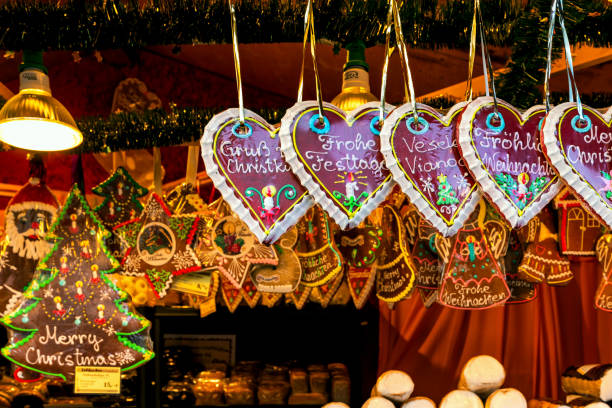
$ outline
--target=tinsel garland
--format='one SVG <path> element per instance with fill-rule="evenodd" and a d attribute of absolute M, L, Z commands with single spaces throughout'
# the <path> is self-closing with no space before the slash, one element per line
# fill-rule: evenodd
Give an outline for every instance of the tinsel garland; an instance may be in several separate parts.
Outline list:
<path fill-rule="evenodd" d="M 162 0 L 147 2 L 116 0 L 72 0 L 58 6 L 55 2 L 30 1 L 4 2 L 0 7 L 0 48 L 7 50 L 35 49 L 58 50 L 127 49 L 164 44 L 198 44 L 231 42 L 227 0 L 194 0 L 190 1 Z M 472 1 L 462 0 L 433 1 L 429 0 L 405 0 L 401 8 L 402 19 L 407 40 L 411 46 L 424 48 L 467 47 L 473 7 Z M 315 0 L 314 5 L 317 37 L 340 46 L 354 38 L 362 38 L 368 46 L 383 43 L 387 0 Z M 303 15 L 306 2 L 273 0 L 265 1 L 238 1 L 236 5 L 240 41 L 244 43 L 299 42 L 303 35 Z M 490 0 L 481 2 L 488 40 L 491 45 L 511 45 L 512 33 L 522 18 L 531 13 L 533 0 L 526 5 L 520 0 Z M 572 30 L 572 42 L 586 42 L 596 45 L 608 45 L 610 41 L 610 26 L 612 10 L 603 0 L 575 0 L 588 16 L 580 27 Z"/>
<path fill-rule="evenodd" d="M 509 70 L 499 77 L 499 94 L 501 98 L 518 107 L 524 109 L 537 104 L 543 103 L 544 97 L 542 87 L 547 60 L 547 39 L 551 0 L 530 0 L 529 5 L 529 11 L 524 11 L 518 20 L 510 38 L 512 44 L 512 55 L 508 65 Z M 579 0 L 565 0 L 564 5 L 564 15 L 569 36 L 574 42 L 578 42 L 595 43 L 600 41 L 593 38 L 594 33 L 601 39 L 606 39 L 601 46 L 609 46 L 609 35 L 612 31 L 612 7 L 605 7 L 602 1 L 598 7 L 594 2 Z M 553 44 L 553 60 L 562 55 L 562 34 L 557 22 Z M 567 96 L 560 101 L 567 101 Z M 593 27 L 588 29 L 584 26 Z"/>

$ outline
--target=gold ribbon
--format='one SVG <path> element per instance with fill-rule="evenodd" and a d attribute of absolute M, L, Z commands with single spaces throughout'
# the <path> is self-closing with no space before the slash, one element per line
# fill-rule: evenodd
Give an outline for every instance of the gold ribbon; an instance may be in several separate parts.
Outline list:
<path fill-rule="evenodd" d="M 389 61 L 394 51 L 390 46 L 390 39 L 392 24 L 392 8 L 390 5 L 387 16 L 387 20 L 385 28 L 386 37 L 385 48 L 385 58 L 382 71 L 381 88 L 380 104 L 379 113 L 379 120 L 381 123 L 384 121 L 385 113 L 385 101 L 388 70 Z M 406 94 L 407 96 L 407 91 L 405 83 L 404 83 Z"/>
<path fill-rule="evenodd" d="M 404 70 L 404 83 L 408 85 L 409 97 L 408 102 L 412 104 L 412 111 L 414 118 L 414 125 L 418 127 L 418 115 L 416 105 L 416 100 L 412 76 L 409 64 L 408 54 L 402 28 L 399 7 L 396 0 L 390 0 L 390 6 L 393 11 L 396 40 L 398 49 Z"/>
<path fill-rule="evenodd" d="M 316 40 L 314 28 L 314 18 L 312 0 L 308 0 L 307 7 L 305 12 L 304 33 L 302 55 L 302 59 L 299 82 L 297 100 L 298 103 L 302 102 L 303 96 L 304 76 L 306 53 L 306 45 L 309 40 L 310 43 L 310 48 L 315 78 L 316 96 L 318 105 L 319 121 L 323 122 L 323 109 L 322 96 L 319 76 L 316 58 Z"/>
<path fill-rule="evenodd" d="M 199 144 L 188 145 L 188 153 L 186 169 L 186 183 L 190 184 L 195 187 L 196 183 L 197 171 L 198 168 Z"/>
<path fill-rule="evenodd" d="M 162 192 L 162 175 L 161 156 L 161 152 L 159 147 L 153 147 L 154 169 L 154 189 L 155 193 L 161 196 Z"/>
<path fill-rule="evenodd" d="M 239 115 L 240 123 L 243 124 L 245 120 L 244 109 L 242 87 L 241 72 L 239 52 L 238 48 L 237 27 L 235 11 L 233 4 L 231 0 L 229 0 L 228 3 L 230 12 L 231 20 L 232 39 L 234 63 L 236 80 L 238 98 L 239 110 Z"/>
<path fill-rule="evenodd" d="M 468 74 L 467 85 L 465 95 L 465 100 L 469 102 L 472 100 L 473 96 L 472 82 L 473 76 L 473 72 L 475 57 L 476 43 L 477 21 L 477 4 L 480 0 L 475 0 L 474 5 L 474 9 L 470 36 L 469 59 Z"/>

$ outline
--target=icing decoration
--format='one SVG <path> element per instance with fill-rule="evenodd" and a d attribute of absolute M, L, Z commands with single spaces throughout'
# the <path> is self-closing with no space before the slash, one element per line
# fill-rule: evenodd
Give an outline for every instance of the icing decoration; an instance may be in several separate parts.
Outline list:
<path fill-rule="evenodd" d="M 234 284 L 223 274 L 220 275 L 221 284 L 220 286 L 222 294 L 223 299 L 229 311 L 232 313 L 237 309 L 243 299 L 244 293 L 241 288 L 236 288 Z"/>
<path fill-rule="evenodd" d="M 114 232 L 120 237 L 129 248 L 121 262 L 122 268 L 121 273 L 130 276 L 145 276 L 157 297 L 165 297 L 171 285 L 174 276 L 201 270 L 201 266 L 192 248 L 195 243 L 195 237 L 199 222 L 199 217 L 183 215 L 173 215 L 164 202 L 157 194 L 152 192 L 139 218 L 134 219 L 118 225 L 114 228 Z"/>
<path fill-rule="evenodd" d="M 339 108 L 327 103 L 323 103 L 324 118 L 323 125 L 319 123 L 318 105 L 316 101 L 299 102 L 287 111 L 281 122 L 280 135 L 282 151 L 295 174 L 314 199 L 342 229 L 355 227 L 386 198 L 393 185 L 390 172 L 385 166 L 383 157 L 380 151 L 379 136 L 372 131 L 371 123 L 378 118 L 380 104 L 372 102 L 363 105 L 347 114 Z"/>
<path fill-rule="evenodd" d="M 584 124 L 580 124 L 576 104 L 568 102 L 554 107 L 549 113 L 542 128 L 541 136 L 544 153 L 553 167 L 574 195 L 608 228 L 612 228 L 612 200 L 610 171 L 612 170 L 612 156 L 610 152 L 612 145 L 612 107 L 604 116 L 594 109 L 583 106 Z"/>
<path fill-rule="evenodd" d="M 315 206 L 309 210 L 297 225 L 298 239 L 295 247 L 295 251 L 300 261 L 302 269 L 302 275 L 301 282 L 306 286 L 320 286 L 336 276 L 342 269 L 342 260 L 337 249 L 335 242 L 332 237 L 328 220 L 327 215 L 319 206 Z"/>
<path fill-rule="evenodd" d="M 207 173 L 232 210 L 248 227 L 261 243 L 274 243 L 286 230 L 297 223 L 299 219 L 312 204 L 312 200 L 291 171 L 280 150 L 280 141 L 276 130 L 262 118 L 251 111 L 245 110 L 245 122 L 246 134 L 239 133 L 240 119 L 239 109 L 229 109 L 213 117 L 206 126 L 201 142 L 202 154 Z"/>
<path fill-rule="evenodd" d="M 597 239 L 605 232 L 606 228 L 601 224 L 597 218 L 583 208 L 581 202 L 573 196 L 569 188 L 564 187 L 554 200 L 555 207 L 558 211 L 559 237 L 560 250 L 563 255 L 594 256 Z"/>
<path fill-rule="evenodd" d="M 508 304 L 523 303 L 533 300 L 537 297 L 537 287 L 531 282 L 521 279 L 519 275 L 518 269 L 523 257 L 524 248 L 520 241 L 516 230 L 510 231 L 508 248 L 503 263 L 505 274 L 507 284 L 510 290 L 511 295 L 507 302 Z"/>
<path fill-rule="evenodd" d="M 92 193 L 105 198 L 94 210 L 99 219 L 107 229 L 111 230 L 118 225 L 137 218 L 142 211 L 143 207 L 138 199 L 146 195 L 149 191 L 137 183 L 123 167 L 118 167 L 110 177 L 92 189 Z M 127 248 L 121 248 L 121 241 L 113 237 L 107 243 L 114 256 L 121 257 Z"/>
<path fill-rule="evenodd" d="M 597 255 L 601 267 L 597 269 L 601 272 L 601 280 L 595 295 L 595 306 L 601 310 L 609 312 L 612 312 L 612 234 L 605 234 L 598 239 L 596 247 Z"/>
<path fill-rule="evenodd" d="M 136 368 L 153 358 L 152 345 L 149 335 L 150 322 L 136 312 L 126 293 L 117 288 L 107 276 L 120 266 L 105 246 L 105 241 L 110 235 L 89 207 L 78 189 L 74 185 L 46 239 L 53 244 L 52 250 L 39 264 L 33 279 L 23 295 L 25 299 L 18 308 L 0 320 L 11 332 L 9 343 L 2 350 L 2 355 L 13 363 L 47 377 L 61 379 L 71 383 L 74 378 L 75 366 L 114 366 L 126 371 Z M 81 257 L 79 248 L 87 240 L 90 257 Z M 59 270 L 61 264 L 68 262 L 67 272 L 62 276 Z M 59 285 L 60 275 L 65 279 L 65 285 Z M 95 270 L 98 279 L 92 279 Z"/>
<path fill-rule="evenodd" d="M 301 282 L 294 291 L 290 293 L 286 294 L 287 301 L 293 303 L 297 310 L 301 310 L 309 298 L 313 288 L 303 285 Z"/>
<path fill-rule="evenodd" d="M 445 236 L 453 235 L 460 228 L 476 206 L 480 197 L 480 193 L 461 156 L 453 137 L 461 114 L 466 103 L 460 103 L 453 106 L 448 113 L 444 116 L 428 105 L 416 104 L 421 130 L 416 128 L 412 111 L 412 104 L 405 104 L 393 111 L 385 121 L 381 134 L 381 148 L 386 163 L 402 190 L 423 217 L 433 225 L 435 229 Z"/>
<path fill-rule="evenodd" d="M 382 235 L 381 246 L 377 255 L 376 270 L 376 294 L 379 299 L 389 303 L 395 303 L 409 296 L 413 289 L 415 284 L 415 268 L 410 256 L 408 245 L 409 244 L 406 229 L 398 213 L 395 208 L 389 205 L 383 205 L 381 225 L 386 232 Z"/>
<path fill-rule="evenodd" d="M 348 288 L 356 308 L 361 309 L 369 297 L 375 281 L 376 273 L 375 267 L 376 263 L 376 255 L 381 245 L 381 241 L 383 233 L 382 229 L 371 225 L 366 225 L 350 230 L 336 233 L 336 241 L 339 249 L 345 262 L 345 271 L 348 284 Z"/>
<path fill-rule="evenodd" d="M 496 116 L 493 97 L 480 97 L 469 103 L 461 117 L 458 133 L 458 144 L 465 162 L 485 196 L 511 226 L 516 228 L 524 225 L 553 199 L 561 187 L 560 181 L 542 153 L 539 137 L 541 123 L 546 113 L 544 106 L 534 106 L 522 114 L 511 105 L 498 99 L 497 104 L 498 111 Z"/>
<path fill-rule="evenodd" d="M 557 243 L 558 237 L 552 213 L 549 209 L 545 208 L 539 215 L 530 222 L 530 233 L 534 242 L 530 242 L 525 250 L 522 262 L 518 268 L 519 276 L 524 280 L 536 283 L 545 282 L 551 285 L 557 285 L 562 286 L 567 285 L 574 276 L 570 269 L 570 263 L 567 258 L 559 254 Z"/>
<path fill-rule="evenodd" d="M 285 293 L 290 293 L 294 291 L 300 282 L 302 274 L 302 270 L 299 258 L 293 250 L 293 246 L 296 244 L 298 236 L 296 228 L 292 227 L 279 239 L 279 244 L 275 244 L 274 247 L 279 259 L 278 266 L 260 266 L 254 267 L 251 271 L 251 278 L 258 290 L 262 292 Z"/>
<path fill-rule="evenodd" d="M 332 299 L 340 287 L 343 281 L 343 274 L 337 274 L 333 279 L 319 286 L 312 288 L 310 296 L 311 301 L 318 303 L 324 308 L 328 306 L 332 300 Z"/>
<path fill-rule="evenodd" d="M 247 276 L 243 285 L 241 289 L 242 298 L 247 304 L 250 308 L 254 308 L 258 304 L 261 297 L 262 297 L 262 293 L 258 291 L 257 287 L 253 282 L 250 277 Z"/>
<path fill-rule="evenodd" d="M 438 302 L 452 308 L 461 309 L 484 309 L 505 303 L 510 296 L 510 291 L 503 276 L 500 261 L 501 256 L 505 254 L 508 243 L 507 228 L 500 221 L 492 219 L 486 220 L 486 204 L 481 200 L 477 209 L 453 238 L 447 238 L 437 235 L 435 239 L 435 245 L 438 252 L 445 264 L 443 277 L 439 292 Z"/>

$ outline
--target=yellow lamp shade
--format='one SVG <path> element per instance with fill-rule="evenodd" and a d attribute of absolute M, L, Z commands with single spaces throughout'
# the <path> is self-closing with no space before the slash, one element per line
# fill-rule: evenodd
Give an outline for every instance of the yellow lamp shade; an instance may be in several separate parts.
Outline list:
<path fill-rule="evenodd" d="M 35 151 L 53 151 L 66 150 L 78 146 L 83 140 L 82 134 L 77 127 L 73 118 L 66 108 L 49 93 L 43 90 L 30 88 L 22 90 L 5 104 L 0 111 L 0 140 L 15 147 Z"/>

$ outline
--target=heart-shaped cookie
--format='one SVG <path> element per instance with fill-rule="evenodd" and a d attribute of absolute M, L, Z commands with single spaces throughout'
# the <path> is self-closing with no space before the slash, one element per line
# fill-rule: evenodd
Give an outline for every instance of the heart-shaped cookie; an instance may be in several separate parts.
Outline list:
<path fill-rule="evenodd" d="M 477 183 L 490 203 L 494 205 L 507 222 L 514 228 L 523 226 L 554 198 L 561 188 L 561 182 L 543 154 L 538 136 L 546 113 L 544 106 L 534 106 L 522 114 L 510 104 L 498 99 L 496 116 L 494 101 L 492 97 L 480 97 L 468 104 L 462 114 L 458 130 L 458 144 L 464 160 Z"/>
<path fill-rule="evenodd" d="M 355 227 L 374 209 L 384 200 L 394 184 L 380 152 L 379 130 L 378 126 L 379 104 L 374 102 L 366 104 L 348 113 L 328 103 L 323 103 L 324 119 L 319 118 L 318 105 L 315 101 L 306 101 L 295 105 L 287 111 L 281 122 L 280 136 L 282 149 L 286 159 L 301 183 L 305 186 L 312 197 L 336 222 L 343 229 Z"/>
<path fill-rule="evenodd" d="M 544 153 L 561 178 L 571 190 L 606 226 L 612 229 L 612 107 L 603 115 L 591 108 L 583 106 L 584 121 L 581 121 L 575 103 L 568 102 L 555 107 L 549 112 L 544 124 L 541 135 Z"/>
<path fill-rule="evenodd" d="M 261 243 L 273 243 L 289 228 L 294 225 L 313 203 L 304 188 L 293 174 L 290 167 L 281 154 L 278 132 L 262 118 L 253 112 L 245 110 L 245 124 L 240 126 L 239 109 L 230 109 L 214 116 L 206 126 L 201 141 L 202 155 L 207 173 L 235 214 L 244 221 Z"/>
<path fill-rule="evenodd" d="M 418 124 L 414 124 L 415 120 L 412 111 L 412 104 L 405 104 L 393 111 L 385 121 L 381 134 L 381 148 L 386 164 L 391 171 L 395 180 L 423 217 L 427 220 L 444 236 L 450 236 L 457 232 L 474 209 L 480 197 L 476 184 L 463 161 L 454 140 L 454 136 L 460 115 L 466 103 L 464 102 L 453 106 L 446 115 L 442 115 L 427 105 L 417 104 Z"/>

